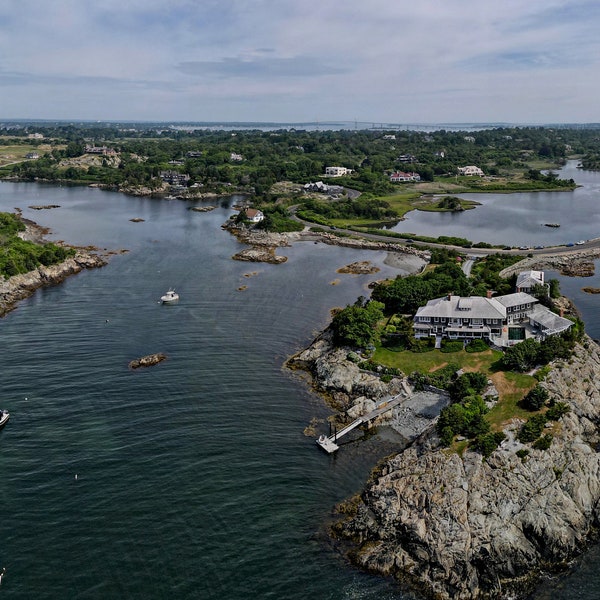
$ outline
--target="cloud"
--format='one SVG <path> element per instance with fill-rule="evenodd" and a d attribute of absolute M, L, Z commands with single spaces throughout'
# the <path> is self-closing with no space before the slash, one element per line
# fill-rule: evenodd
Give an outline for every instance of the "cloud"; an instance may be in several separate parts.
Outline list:
<path fill-rule="evenodd" d="M 256 57 L 246 58 L 234 57 L 230 58 L 226 57 L 216 61 L 187 61 L 179 63 L 175 68 L 186 75 L 197 76 L 232 77 L 247 78 L 315 77 L 327 75 L 334 75 L 347 72 L 349 70 L 338 66 L 328 65 L 313 57 L 303 56 L 297 56 L 288 58 L 268 57 Z"/>

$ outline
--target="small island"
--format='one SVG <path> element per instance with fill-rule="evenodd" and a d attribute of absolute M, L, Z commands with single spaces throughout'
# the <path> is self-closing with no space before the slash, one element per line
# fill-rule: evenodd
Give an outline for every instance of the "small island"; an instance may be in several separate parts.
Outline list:
<path fill-rule="evenodd" d="M 134 370 L 139 368 L 143 368 L 153 366 L 165 360 L 166 360 L 167 356 L 162 353 L 156 353 L 147 355 L 137 359 L 132 360 L 129 364 L 129 368 Z"/>

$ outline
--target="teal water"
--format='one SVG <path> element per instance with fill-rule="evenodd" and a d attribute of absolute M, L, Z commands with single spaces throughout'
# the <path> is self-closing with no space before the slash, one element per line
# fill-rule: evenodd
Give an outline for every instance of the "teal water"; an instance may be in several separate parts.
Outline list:
<path fill-rule="evenodd" d="M 232 212 L 228 198 L 210 213 L 190 212 L 184 202 L 133 198 L 91 189 L 0 183 L 0 211 L 21 207 L 25 216 L 52 228 L 52 238 L 129 252 L 113 256 L 107 267 L 82 273 L 57 286 L 38 291 L 0 321 L 3 364 L 0 374 L 1 405 L 11 411 L 11 421 L 0 435 L 0 503 L 0 565 L 7 568 L 0 589 L 4 599 L 196 598 L 207 599 L 286 598 L 403 600 L 411 597 L 389 581 L 358 572 L 347 565 L 325 535 L 333 505 L 360 490 L 378 458 L 400 448 L 398 442 L 376 438 L 346 446 L 334 457 L 325 456 L 302 431 L 313 417 L 325 418 L 329 411 L 298 376 L 281 369 L 286 356 L 305 346 L 328 322 L 331 308 L 353 302 L 370 280 L 397 273 L 383 264 L 384 254 L 304 243 L 278 251 L 290 258 L 284 265 L 241 263 L 230 259 L 242 246 L 219 227 Z M 594 573 L 600 560 L 595 550 L 579 564 L 573 576 L 560 581 L 561 598 L 597 598 L 598 588 Z M 383 269 L 372 277 L 341 275 L 335 269 L 354 261 L 369 259 Z M 169 359 L 151 369 L 132 372 L 126 366 L 131 359 L 153 352 L 165 352 Z M 156 300 L 171 285 L 182 295 L 179 305 L 163 307 Z M 594 336 L 597 308 L 593 301 L 583 314 Z M 59 203 L 60 209 L 34 211 L 27 206 Z M 558 583 L 553 582 L 535 597 L 545 598 Z M 146 221 L 132 224 L 133 216 Z"/>

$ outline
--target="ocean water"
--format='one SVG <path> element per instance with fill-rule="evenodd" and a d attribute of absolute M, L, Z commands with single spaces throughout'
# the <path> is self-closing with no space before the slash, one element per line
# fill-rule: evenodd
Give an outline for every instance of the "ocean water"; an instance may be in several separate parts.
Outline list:
<path fill-rule="evenodd" d="M 384 254 L 303 243 L 279 251 L 290 258 L 284 265 L 241 263 L 230 258 L 243 247 L 219 226 L 232 214 L 230 198 L 209 213 L 190 212 L 185 202 L 133 198 L 86 188 L 67 188 L 0 183 L 0 211 L 20 207 L 27 217 L 52 228 L 52 238 L 128 252 L 112 256 L 107 267 L 83 272 L 54 287 L 39 290 L 0 321 L 3 364 L 0 373 L 1 405 L 11 412 L 11 420 L 0 436 L 0 503 L 0 567 L 7 568 L 0 589 L 4 599 L 189 598 L 403 598 L 391 582 L 354 571 L 339 556 L 324 533 L 333 505 L 359 490 L 376 460 L 399 445 L 391 441 L 350 446 L 333 458 L 325 455 L 303 431 L 312 418 L 325 419 L 329 412 L 299 376 L 282 369 L 284 359 L 307 344 L 328 322 L 331 307 L 349 304 L 367 291 L 367 282 L 394 271 L 384 265 Z M 373 276 L 341 275 L 336 269 L 361 258 L 377 263 L 383 271 Z M 150 369 L 130 371 L 128 361 L 152 352 L 165 352 L 168 360 Z M 172 285 L 182 297 L 178 305 L 161 306 L 157 299 Z M 57 203 L 60 208 L 35 212 L 28 206 Z"/>
<path fill-rule="evenodd" d="M 22 209 L 24 215 L 52 229 L 51 238 L 125 252 L 113 255 L 107 267 L 83 272 L 57 286 L 39 290 L 0 321 L 2 356 L 0 405 L 11 412 L 11 420 L 0 436 L 0 498 L 3 511 L 0 523 L 0 566 L 7 569 L 0 586 L 3 599 L 201 598 L 209 600 L 263 598 L 349 600 L 353 599 L 404 600 L 413 597 L 388 580 L 364 574 L 348 566 L 325 533 L 333 505 L 359 491 L 378 459 L 401 448 L 399 440 L 378 437 L 346 446 L 334 456 L 326 456 L 303 431 L 312 418 L 324 420 L 330 412 L 299 375 L 281 369 L 287 356 L 305 346 L 329 321 L 330 310 L 368 294 L 368 281 L 397 273 L 383 263 L 385 255 L 304 242 L 279 250 L 289 261 L 279 266 L 232 261 L 230 257 L 243 246 L 219 226 L 230 216 L 235 198 L 222 200 L 211 213 L 192 212 L 185 202 L 137 198 L 86 188 L 0 183 L 0 210 Z M 596 549 L 577 564 L 573 576 L 547 584 L 535 597 L 544 598 L 558 585 L 564 598 L 596 598 L 599 588 L 594 575 L 600 560 Z M 355 260 L 371 260 L 383 270 L 374 276 L 339 275 L 335 270 Z M 152 352 L 164 352 L 169 359 L 151 369 L 129 371 L 128 361 Z M 591 305 L 583 307 L 588 330 L 597 328 L 597 299 L 586 296 Z M 182 295 L 178 305 L 161 306 L 157 299 L 171 286 Z M 58 203 L 59 209 L 36 211 L 29 206 Z"/>

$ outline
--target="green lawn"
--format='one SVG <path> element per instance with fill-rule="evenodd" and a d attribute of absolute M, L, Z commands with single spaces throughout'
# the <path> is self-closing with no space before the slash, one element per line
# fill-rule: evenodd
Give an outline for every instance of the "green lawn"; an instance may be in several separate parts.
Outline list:
<path fill-rule="evenodd" d="M 397 352 L 383 348 L 377 348 L 373 357 L 374 361 L 383 365 L 397 368 L 407 375 L 415 371 L 426 373 L 432 372 L 451 362 L 458 364 L 460 368 L 470 371 L 477 371 L 483 373 L 492 380 L 499 394 L 499 401 L 486 416 L 494 431 L 501 429 L 503 424 L 516 417 L 526 419 L 530 418 L 532 413 L 520 407 L 518 403 L 537 383 L 536 379 L 529 375 L 520 373 L 503 371 L 499 368 L 498 361 L 502 355 L 502 351 L 489 350 L 479 353 L 468 353 L 464 351 L 452 353 L 443 353 L 439 350 L 422 353 L 415 353 L 408 351 Z"/>
<path fill-rule="evenodd" d="M 408 351 L 395 352 L 381 347 L 374 352 L 373 360 L 383 365 L 397 368 L 407 375 L 414 371 L 419 371 L 425 373 L 434 371 L 450 362 L 458 364 L 462 368 L 471 371 L 480 371 L 489 376 L 494 372 L 494 365 L 503 354 L 499 351 L 489 350 L 478 353 L 468 353 L 463 350 L 455 353 L 443 353 L 439 350 L 421 353 L 415 353 Z"/>

